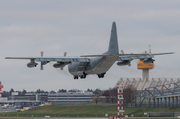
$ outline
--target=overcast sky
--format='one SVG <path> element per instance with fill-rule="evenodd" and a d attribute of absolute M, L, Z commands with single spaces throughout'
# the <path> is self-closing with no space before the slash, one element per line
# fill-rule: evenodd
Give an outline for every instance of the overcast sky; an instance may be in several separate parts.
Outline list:
<path fill-rule="evenodd" d="M 67 65 L 64 70 L 54 69 L 51 64 L 47 64 L 41 72 L 39 65 L 35 68 L 29 68 L 26 66 L 29 60 L 8 60 L 4 57 L 10 56 L 15 57 L 40 56 L 40 52 L 44 50 L 44 56 L 62 56 L 65 51 L 68 56 L 76 56 L 94 54 L 100 54 L 107 51 L 109 41 L 112 22 L 115 21 L 117 26 L 118 39 L 119 45 L 119 50 L 123 49 L 125 53 L 142 53 L 145 51 L 149 50 L 149 44 L 152 48 L 152 53 L 167 52 L 176 52 L 172 55 L 156 56 L 155 59 L 155 68 L 150 71 L 150 77 L 158 78 L 159 77 L 176 78 L 180 76 L 180 1 L 178 0 L 0 0 L 0 73 L 0 80 L 4 86 L 4 90 L 9 90 L 12 88 L 15 90 L 20 90 L 35 91 L 40 88 L 40 89 L 48 91 L 52 90 L 57 91 L 60 89 L 74 89 L 85 90 L 89 88 L 94 89 L 98 88 L 103 89 L 113 88 L 118 80 L 122 77 L 125 78 L 141 78 L 142 75 L 142 71 L 137 69 L 137 60 L 132 61 L 132 66 L 130 67 L 126 66 L 120 67 L 115 63 L 107 73 L 103 79 L 99 79 L 96 75 L 90 75 L 85 79 L 74 80 L 72 75 L 68 71 Z"/>

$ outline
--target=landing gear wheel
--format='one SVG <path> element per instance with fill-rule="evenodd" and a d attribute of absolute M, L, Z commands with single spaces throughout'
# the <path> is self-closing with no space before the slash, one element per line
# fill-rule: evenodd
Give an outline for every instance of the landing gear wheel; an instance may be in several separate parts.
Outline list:
<path fill-rule="evenodd" d="M 78 76 L 76 75 L 75 74 L 74 79 L 78 79 Z"/>
<path fill-rule="evenodd" d="M 84 79 L 85 79 L 87 74 L 84 72 L 83 73 Z"/>
<path fill-rule="evenodd" d="M 85 79 L 87 74 L 84 72 L 83 71 L 83 75 L 80 76 L 81 79 Z"/>
<path fill-rule="evenodd" d="M 81 75 L 80 77 L 81 79 L 85 79 L 86 77 L 86 75 Z"/>
<path fill-rule="evenodd" d="M 82 79 L 85 77 L 82 75 L 79 77 Z"/>

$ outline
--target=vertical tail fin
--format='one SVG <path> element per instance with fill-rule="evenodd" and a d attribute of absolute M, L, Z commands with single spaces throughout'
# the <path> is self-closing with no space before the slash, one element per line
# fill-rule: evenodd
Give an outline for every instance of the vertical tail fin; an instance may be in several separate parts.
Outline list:
<path fill-rule="evenodd" d="M 114 21 L 112 24 L 111 34 L 110 38 L 109 47 L 108 51 L 105 53 L 110 54 L 119 54 L 118 40 L 117 35 L 116 24 Z"/>

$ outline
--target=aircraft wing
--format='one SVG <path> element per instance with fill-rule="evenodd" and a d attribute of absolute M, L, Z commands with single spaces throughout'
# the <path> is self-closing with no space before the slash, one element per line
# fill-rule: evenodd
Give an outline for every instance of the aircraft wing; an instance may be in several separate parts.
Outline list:
<path fill-rule="evenodd" d="M 77 57 L 7 57 L 4 59 L 26 59 L 33 60 L 39 62 L 90 62 L 90 59 L 89 58 Z"/>
<path fill-rule="evenodd" d="M 168 52 L 166 53 L 154 53 L 150 54 L 152 53 L 149 53 L 145 54 L 147 53 L 143 54 L 120 54 L 118 59 L 116 60 L 119 61 L 129 60 L 138 59 L 143 59 L 141 60 L 149 58 L 154 58 L 155 55 L 161 55 L 172 54 L 175 52 Z"/>
<path fill-rule="evenodd" d="M 90 62 L 90 59 L 87 57 L 101 57 L 110 56 L 108 55 L 83 55 L 85 56 L 75 57 L 7 57 L 4 59 L 28 59 L 37 61 L 42 62 Z M 120 57 L 116 60 L 119 61 L 130 60 L 137 59 L 141 59 L 154 58 L 155 55 L 161 55 L 172 54 L 175 52 L 169 52 L 165 53 L 151 53 L 147 54 L 149 53 L 145 54 L 118 54 L 119 56 Z"/>

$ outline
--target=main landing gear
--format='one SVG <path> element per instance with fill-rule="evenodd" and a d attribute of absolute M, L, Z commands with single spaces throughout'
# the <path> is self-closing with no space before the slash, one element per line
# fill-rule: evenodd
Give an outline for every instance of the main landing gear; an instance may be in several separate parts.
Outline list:
<path fill-rule="evenodd" d="M 74 79 L 78 79 L 78 76 L 76 75 L 75 74 Z"/>
<path fill-rule="evenodd" d="M 104 78 L 105 73 L 101 73 L 103 74 L 98 74 L 98 78 Z"/>
<path fill-rule="evenodd" d="M 79 75 L 74 75 L 74 79 L 78 79 L 80 76 L 81 79 L 85 79 L 87 75 L 84 71 L 83 74 L 84 75 L 77 76 Z M 107 73 L 101 73 L 103 74 L 98 74 L 99 79 L 100 78 L 104 78 L 104 75 Z"/>
<path fill-rule="evenodd" d="M 81 79 L 85 79 L 87 75 L 84 71 L 83 74 L 84 75 L 77 76 L 79 75 L 74 75 L 74 79 L 78 79 L 79 76 Z"/>

